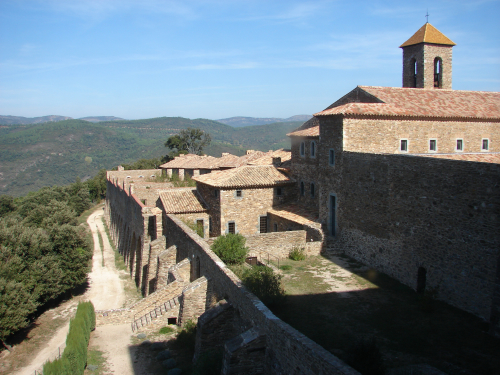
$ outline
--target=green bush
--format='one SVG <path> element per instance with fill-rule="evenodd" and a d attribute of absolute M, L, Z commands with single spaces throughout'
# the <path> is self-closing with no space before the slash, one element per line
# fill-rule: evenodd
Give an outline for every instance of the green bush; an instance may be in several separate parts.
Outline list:
<path fill-rule="evenodd" d="M 90 337 L 90 333 L 95 327 L 95 311 L 92 302 L 79 302 L 75 316 L 70 322 L 70 327 L 66 342 L 66 347 L 60 359 L 55 360 L 51 362 L 47 362 L 43 368 L 43 374 L 48 375 L 62 375 L 83 374 L 87 361 L 87 349 Z"/>
<path fill-rule="evenodd" d="M 293 267 L 290 265 L 284 265 L 280 266 L 280 269 L 284 271 L 288 271 L 292 269 Z"/>
<path fill-rule="evenodd" d="M 285 291 L 281 281 L 282 276 L 274 273 L 272 269 L 265 266 L 256 266 L 244 272 L 242 280 L 245 286 L 262 301 L 265 305 L 276 305 L 282 303 L 285 297 Z"/>
<path fill-rule="evenodd" d="M 228 233 L 228 234 L 220 236 L 215 240 L 211 247 L 212 251 L 219 256 L 224 263 L 228 264 L 241 264 L 244 262 L 248 252 L 248 248 L 245 247 L 246 239 L 240 234 L 234 234 Z"/>
<path fill-rule="evenodd" d="M 289 259 L 296 261 L 301 261 L 306 259 L 305 250 L 304 248 L 294 247 L 293 247 L 291 251 L 289 253 Z"/>
<path fill-rule="evenodd" d="M 174 343 L 174 347 L 188 350 L 194 352 L 195 347 L 196 331 L 196 325 L 193 321 L 189 320 L 184 325 L 183 329 L 179 333 Z"/>

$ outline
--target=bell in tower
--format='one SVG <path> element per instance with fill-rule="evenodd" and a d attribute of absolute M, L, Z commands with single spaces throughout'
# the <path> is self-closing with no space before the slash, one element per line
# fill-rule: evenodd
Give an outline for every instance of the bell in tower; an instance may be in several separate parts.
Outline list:
<path fill-rule="evenodd" d="M 400 46 L 403 50 L 403 87 L 413 88 L 436 89 L 452 89 L 452 46 L 457 45 L 429 23 L 425 23 L 413 36 Z"/>

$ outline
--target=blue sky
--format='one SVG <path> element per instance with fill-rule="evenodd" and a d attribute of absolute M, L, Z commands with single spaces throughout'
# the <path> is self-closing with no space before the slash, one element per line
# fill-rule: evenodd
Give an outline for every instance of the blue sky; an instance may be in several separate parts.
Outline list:
<path fill-rule="evenodd" d="M 424 24 L 427 9 L 431 23 L 457 44 L 453 51 L 453 89 L 500 91 L 500 0 L 297 1 L 223 0 L 206 1 L 114 0 L 0 0 L 0 114 L 30 117 L 55 114 L 75 117 L 110 115 L 131 119 L 171 116 L 217 119 L 235 116 L 283 117 L 320 111 L 358 85 L 401 86 L 401 51 L 398 47 Z"/>

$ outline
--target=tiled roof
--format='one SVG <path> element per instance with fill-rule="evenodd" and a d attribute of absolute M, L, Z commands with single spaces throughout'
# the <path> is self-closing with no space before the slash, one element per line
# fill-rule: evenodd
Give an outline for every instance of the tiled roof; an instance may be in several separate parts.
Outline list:
<path fill-rule="evenodd" d="M 221 158 L 217 158 L 210 156 L 201 156 L 193 154 L 188 154 L 182 155 L 176 157 L 172 160 L 166 163 L 161 165 L 160 168 L 167 169 L 217 169 Z"/>
<path fill-rule="evenodd" d="M 409 46 L 421 43 L 426 43 L 446 45 L 455 46 L 453 45 L 457 45 L 448 38 L 437 29 L 429 23 L 426 23 L 409 39 L 400 46 L 400 48 Z"/>
<path fill-rule="evenodd" d="M 267 153 L 260 151 L 254 151 L 240 157 L 228 158 L 220 161 L 219 166 L 221 168 L 236 168 L 241 166 L 246 165 L 253 161 L 258 159 L 265 155 Z"/>
<path fill-rule="evenodd" d="M 319 122 L 318 118 L 314 117 L 313 117 L 292 132 L 287 134 L 287 136 L 308 137 L 319 137 Z"/>
<path fill-rule="evenodd" d="M 259 158 L 252 161 L 247 164 L 252 165 L 272 165 L 273 163 L 273 158 L 281 157 L 281 163 L 283 163 L 291 159 L 291 151 L 282 149 L 280 149 L 275 151 L 271 151 L 265 154 Z"/>
<path fill-rule="evenodd" d="M 177 189 L 168 190 L 160 193 L 160 198 L 166 213 L 186 213 L 203 212 L 207 210 L 207 206 L 201 197 L 195 189 L 189 188 L 181 189 L 177 188 Z"/>
<path fill-rule="evenodd" d="M 240 188 L 263 187 L 280 186 L 294 183 L 294 180 L 291 179 L 271 165 L 266 165 L 264 166 L 244 166 L 237 168 L 220 171 L 216 171 L 209 174 L 193 177 L 195 181 L 212 186 L 222 188 Z"/>
<path fill-rule="evenodd" d="M 500 153 L 456 153 L 452 154 L 417 154 L 417 156 L 439 158 L 455 160 L 476 162 L 480 162 L 496 164 L 500 164 Z"/>
<path fill-rule="evenodd" d="M 309 224 L 314 223 L 318 221 L 318 214 L 302 206 L 294 204 L 285 204 L 283 205 L 274 207 L 268 211 L 270 213 L 288 220 L 296 222 L 300 224 Z"/>
<path fill-rule="evenodd" d="M 330 106 L 326 110 L 316 113 L 315 116 L 320 116 L 340 114 L 349 115 L 394 116 L 403 117 L 433 117 L 455 119 L 469 119 L 500 120 L 500 92 L 465 91 L 436 89 L 403 88 L 359 86 L 350 93 L 353 93 L 353 102 L 336 106 Z M 381 101 L 381 103 L 364 103 L 354 102 L 356 90 L 361 90 Z M 349 101 L 349 93 L 345 98 Z"/>

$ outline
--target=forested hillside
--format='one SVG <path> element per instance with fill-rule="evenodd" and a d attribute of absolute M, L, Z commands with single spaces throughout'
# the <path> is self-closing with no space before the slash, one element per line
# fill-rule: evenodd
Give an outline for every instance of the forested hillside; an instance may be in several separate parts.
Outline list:
<path fill-rule="evenodd" d="M 141 158 L 159 158 L 167 153 L 164 143 L 169 137 L 188 127 L 201 129 L 212 136 L 212 144 L 205 151 L 208 155 L 219 156 L 223 152 L 230 152 L 237 155 L 243 155 L 246 149 L 267 150 L 290 147 L 286 133 L 302 124 L 301 122 L 283 122 L 267 125 L 236 128 L 214 121 L 202 119 L 192 120 L 178 117 L 172 118 L 163 117 L 153 119 L 126 121 L 107 121 L 96 123 L 79 120 L 70 120 L 33 125 L 13 125 L 0 129 L 0 194 L 20 196 L 45 186 L 64 185 L 74 182 L 78 178 L 85 180 L 96 175 L 101 168 L 110 169 L 121 163 L 128 163 Z"/>

